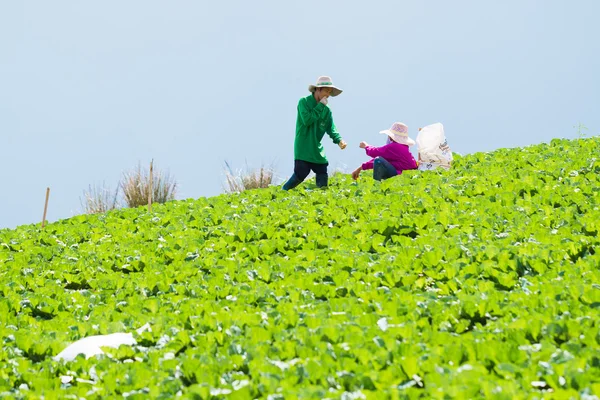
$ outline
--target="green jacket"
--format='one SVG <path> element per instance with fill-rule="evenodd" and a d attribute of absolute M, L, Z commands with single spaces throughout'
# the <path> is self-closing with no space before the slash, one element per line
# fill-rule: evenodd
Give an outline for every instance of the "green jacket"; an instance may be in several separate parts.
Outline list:
<path fill-rule="evenodd" d="M 298 104 L 298 113 L 296 125 L 296 132 L 294 144 L 294 159 L 319 164 L 327 164 L 328 162 L 321 141 L 326 131 L 336 145 L 342 140 L 342 139 L 333 121 L 332 114 L 329 107 L 317 102 L 312 94 L 301 99 Z"/>

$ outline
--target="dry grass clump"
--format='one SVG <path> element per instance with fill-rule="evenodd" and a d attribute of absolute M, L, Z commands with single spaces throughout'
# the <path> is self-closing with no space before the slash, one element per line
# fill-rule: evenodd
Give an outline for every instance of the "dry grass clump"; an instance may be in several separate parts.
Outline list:
<path fill-rule="evenodd" d="M 132 208 L 148 204 L 149 194 L 152 186 L 152 203 L 164 203 L 174 199 L 176 194 L 177 184 L 174 178 L 168 173 L 164 173 L 160 171 L 153 171 L 151 180 L 149 170 L 142 168 L 139 163 L 136 170 L 124 173 L 123 179 L 120 184 L 126 204 Z"/>
<path fill-rule="evenodd" d="M 267 167 L 263 166 L 257 169 L 249 170 L 247 166 L 245 171 L 241 170 L 235 173 L 234 172 L 227 161 L 225 161 L 225 174 L 226 178 L 224 187 L 226 192 L 231 193 L 260 188 L 267 188 L 274 182 L 274 168 L 271 166 Z"/>
<path fill-rule="evenodd" d="M 122 207 L 120 206 L 118 199 L 119 189 L 118 185 L 114 192 L 103 183 L 102 186 L 95 185 L 95 186 L 90 185 L 87 191 L 84 191 L 84 199 L 80 199 L 81 205 L 87 214 L 91 214 L 102 213 Z"/>

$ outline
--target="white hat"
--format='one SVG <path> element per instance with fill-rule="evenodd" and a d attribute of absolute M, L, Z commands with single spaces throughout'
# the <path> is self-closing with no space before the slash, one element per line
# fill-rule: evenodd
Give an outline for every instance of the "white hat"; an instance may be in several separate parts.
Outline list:
<path fill-rule="evenodd" d="M 414 145 L 415 141 L 411 139 L 408 135 L 408 127 L 403 123 L 399 122 L 395 122 L 390 129 L 382 131 L 379 133 L 389 135 L 390 139 L 398 143 L 410 146 Z"/>
<path fill-rule="evenodd" d="M 325 87 L 329 87 L 333 89 L 331 94 L 332 98 L 342 93 L 343 90 L 338 88 L 334 86 L 332 81 L 330 77 L 328 76 L 321 76 L 317 79 L 317 83 L 313 86 L 312 84 L 308 86 L 308 90 L 312 93 L 317 89 L 315 88 Z"/>

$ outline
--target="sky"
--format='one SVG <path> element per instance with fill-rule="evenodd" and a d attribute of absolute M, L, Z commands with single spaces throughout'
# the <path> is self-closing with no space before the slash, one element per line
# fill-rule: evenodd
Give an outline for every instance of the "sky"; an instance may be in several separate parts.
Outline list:
<path fill-rule="evenodd" d="M 63 1 L 0 1 L 0 229 L 41 222 L 47 186 L 51 188 L 47 218 L 50 222 L 84 213 L 81 200 L 90 185 L 116 188 L 124 173 L 154 160 L 155 168 L 171 174 L 179 184 L 177 199 L 215 196 L 223 192 L 225 160 L 236 170 L 272 165 L 280 182 L 293 173 L 293 147 L 297 102 L 320 75 L 329 75 L 344 92 L 329 102 L 336 125 L 349 147 L 342 152 L 326 135 L 323 140 L 331 170 L 351 171 L 368 159 L 357 143 L 383 144 L 386 138 L 378 133 L 396 121 L 406 122 L 413 140 L 419 127 L 441 121 L 452 151 L 463 154 L 536 144 L 556 138 L 578 138 L 578 129 L 587 136 L 600 135 L 600 2 L 596 0 L 416 1 L 313 1 L 181 0 L 174 2 L 148 0 Z"/>

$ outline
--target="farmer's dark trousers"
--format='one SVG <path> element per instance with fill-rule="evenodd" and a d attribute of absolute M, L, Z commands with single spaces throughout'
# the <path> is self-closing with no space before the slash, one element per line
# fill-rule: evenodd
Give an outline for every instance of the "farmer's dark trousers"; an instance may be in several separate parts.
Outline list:
<path fill-rule="evenodd" d="M 283 189 L 288 190 L 292 189 L 305 180 L 312 169 L 316 176 L 315 178 L 317 187 L 326 187 L 328 184 L 328 176 L 327 171 L 328 163 L 324 164 L 318 164 L 300 160 L 294 160 L 294 172 L 291 178 L 284 184 Z"/>
<path fill-rule="evenodd" d="M 394 176 L 398 175 L 397 171 L 394 166 L 382 157 L 377 157 L 374 159 L 373 174 L 373 178 L 379 181 L 387 179 Z"/>

